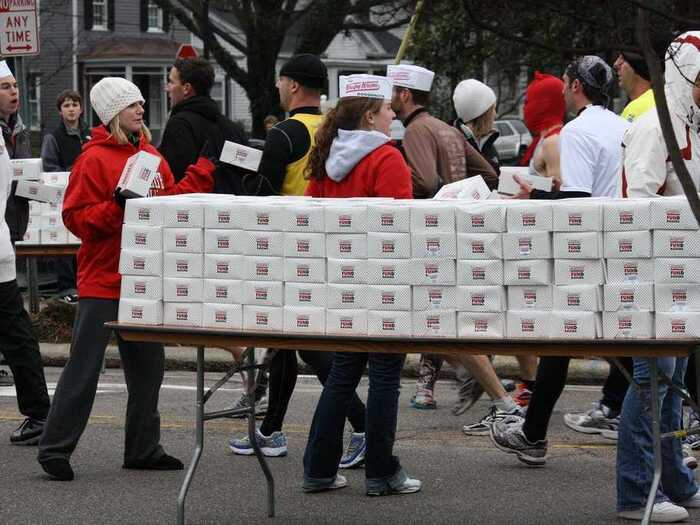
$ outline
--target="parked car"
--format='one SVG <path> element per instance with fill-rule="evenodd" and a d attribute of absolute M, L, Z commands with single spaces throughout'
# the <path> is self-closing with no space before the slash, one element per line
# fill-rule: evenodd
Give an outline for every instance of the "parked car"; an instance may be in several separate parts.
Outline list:
<path fill-rule="evenodd" d="M 532 136 L 523 122 L 518 119 L 495 120 L 494 126 L 500 134 L 494 145 L 498 153 L 500 161 L 505 164 L 511 163 L 515 163 L 523 154 L 532 141 Z"/>

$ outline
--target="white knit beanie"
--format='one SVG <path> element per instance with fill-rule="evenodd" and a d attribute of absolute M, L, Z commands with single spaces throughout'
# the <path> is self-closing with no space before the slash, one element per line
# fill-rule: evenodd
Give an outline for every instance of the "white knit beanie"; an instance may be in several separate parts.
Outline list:
<path fill-rule="evenodd" d="M 135 84 L 121 77 L 105 77 L 95 84 L 90 92 L 90 99 L 92 107 L 104 125 L 108 125 L 112 120 L 116 116 L 123 110 L 135 102 L 145 102 L 139 89 Z"/>
<path fill-rule="evenodd" d="M 477 118 L 485 113 L 496 101 L 496 96 L 493 90 L 483 83 L 475 79 L 468 79 L 460 82 L 454 90 L 453 101 L 457 115 L 463 122 L 467 123 Z"/>

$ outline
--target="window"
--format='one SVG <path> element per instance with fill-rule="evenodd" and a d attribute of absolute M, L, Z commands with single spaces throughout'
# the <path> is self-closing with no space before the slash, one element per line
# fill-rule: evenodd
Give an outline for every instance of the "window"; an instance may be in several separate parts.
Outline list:
<path fill-rule="evenodd" d="M 501 137 L 509 136 L 515 134 L 512 129 L 507 123 L 503 122 L 497 122 L 496 121 L 495 126 Z"/>
<path fill-rule="evenodd" d="M 163 13 L 162 9 L 157 6 L 154 2 L 148 0 L 147 9 L 147 32 L 163 32 Z"/>
<path fill-rule="evenodd" d="M 27 119 L 29 126 L 31 130 L 41 130 L 41 76 L 37 73 L 29 73 L 27 77 L 27 108 L 28 112 Z"/>
<path fill-rule="evenodd" d="M 92 29 L 95 30 L 108 30 L 108 17 L 107 0 L 92 0 L 92 16 L 93 20 Z"/>

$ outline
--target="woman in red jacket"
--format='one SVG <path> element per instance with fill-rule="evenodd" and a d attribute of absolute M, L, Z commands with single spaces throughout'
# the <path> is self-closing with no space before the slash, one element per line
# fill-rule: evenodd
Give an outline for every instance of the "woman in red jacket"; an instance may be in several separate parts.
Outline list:
<path fill-rule="evenodd" d="M 150 143 L 151 134 L 143 123 L 144 100 L 137 86 L 125 79 L 109 77 L 98 82 L 90 92 L 91 104 L 104 125 L 92 129 L 92 139 L 85 145 L 72 170 L 63 205 L 63 220 L 69 230 L 82 240 L 78 256 L 78 308 L 73 330 L 70 357 L 59 380 L 39 447 L 38 461 L 51 479 L 72 480 L 74 476 L 69 460 L 87 423 L 95 396 L 99 375 L 110 333 L 103 326 L 105 322 L 117 320 L 121 278 L 118 270 L 124 201 L 115 190 L 123 167 L 129 157 L 140 151 L 161 156 Z M 128 391 L 125 435 L 124 469 L 180 470 L 184 467 L 179 460 L 166 454 L 160 444 L 160 424 L 158 398 L 164 370 L 164 353 L 162 344 L 126 342 L 118 338 L 118 345 Z M 168 163 L 162 159 L 158 170 L 159 174 L 151 187 L 150 195 L 163 195 L 212 191 L 214 165 L 205 158 L 201 159 L 187 170 L 187 176 L 176 185 Z"/>
<path fill-rule="evenodd" d="M 400 377 L 405 358 L 404 354 L 358 353 L 337 352 L 333 356 L 332 367 L 315 412 L 304 457 L 304 491 L 313 492 L 341 488 L 347 485 L 346 479 L 337 472 L 342 453 L 342 435 L 347 409 L 365 368 L 369 364 L 369 390 L 366 414 L 366 494 L 373 496 L 418 492 L 422 483 L 407 476 L 393 452 L 397 420 Z M 316 146 L 312 151 L 307 169 L 310 180 L 306 194 L 316 197 L 379 197 L 412 198 L 412 185 L 410 171 L 399 150 L 389 143 L 389 127 L 395 115 L 390 106 L 391 84 L 387 78 L 369 75 L 340 76 L 340 100 L 336 108 L 330 111 L 316 136 Z"/>

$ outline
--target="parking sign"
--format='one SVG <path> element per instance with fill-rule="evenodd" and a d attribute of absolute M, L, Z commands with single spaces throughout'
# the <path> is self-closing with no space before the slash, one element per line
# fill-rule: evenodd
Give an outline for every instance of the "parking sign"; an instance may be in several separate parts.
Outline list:
<path fill-rule="evenodd" d="M 38 0 L 0 0 L 0 53 L 3 57 L 37 55 L 40 49 L 38 22 Z"/>

